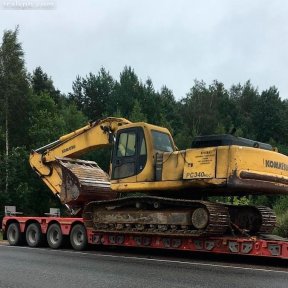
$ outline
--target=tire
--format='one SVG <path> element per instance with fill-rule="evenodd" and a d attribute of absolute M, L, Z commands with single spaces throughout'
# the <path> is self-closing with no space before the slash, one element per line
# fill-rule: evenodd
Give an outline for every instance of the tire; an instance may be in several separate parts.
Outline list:
<path fill-rule="evenodd" d="M 42 243 L 43 236 L 42 233 L 41 229 L 39 225 L 35 223 L 31 223 L 27 228 L 26 233 L 26 241 L 28 245 L 28 246 L 33 247 L 39 247 Z"/>
<path fill-rule="evenodd" d="M 82 251 L 86 249 L 88 244 L 87 233 L 85 228 L 84 225 L 80 224 L 76 224 L 72 229 L 70 235 L 70 241 L 72 248 L 78 251 Z"/>
<path fill-rule="evenodd" d="M 53 224 L 48 228 L 47 235 L 47 241 L 50 248 L 55 249 L 59 249 L 63 244 L 63 235 L 60 226 L 57 224 Z"/>
<path fill-rule="evenodd" d="M 19 246 L 22 242 L 22 234 L 20 230 L 20 227 L 18 223 L 12 223 L 8 226 L 7 233 L 7 239 L 10 245 L 13 246 Z"/>

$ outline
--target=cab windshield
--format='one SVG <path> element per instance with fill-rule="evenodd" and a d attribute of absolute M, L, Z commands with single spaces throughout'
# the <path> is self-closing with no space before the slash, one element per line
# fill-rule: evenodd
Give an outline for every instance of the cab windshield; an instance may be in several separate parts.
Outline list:
<path fill-rule="evenodd" d="M 172 143 L 169 135 L 165 133 L 153 130 L 152 133 L 153 143 L 154 149 L 163 152 L 172 152 L 174 151 Z"/>

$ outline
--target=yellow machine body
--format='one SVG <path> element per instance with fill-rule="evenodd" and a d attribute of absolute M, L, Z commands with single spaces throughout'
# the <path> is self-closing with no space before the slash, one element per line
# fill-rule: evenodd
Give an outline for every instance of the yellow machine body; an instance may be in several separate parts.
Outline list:
<path fill-rule="evenodd" d="M 133 123 L 123 118 L 111 118 L 94 122 L 82 128 L 64 136 L 55 142 L 32 152 L 30 156 L 30 164 L 54 194 L 59 195 L 62 203 L 73 203 L 82 204 L 92 200 L 112 199 L 117 197 L 117 193 L 142 192 L 152 195 L 163 196 L 173 194 L 176 198 L 178 193 L 185 192 L 185 197 L 191 199 L 204 195 L 245 195 L 258 193 L 263 194 L 288 194 L 288 157 L 275 151 L 271 151 L 258 148 L 235 145 L 195 148 L 178 151 L 171 135 L 167 129 L 142 122 L 138 123 Z M 114 145 L 111 160 L 109 177 L 95 162 L 79 161 L 75 158 L 88 151 L 110 145 Z M 121 145 L 125 147 L 121 153 Z M 74 194 L 69 190 L 76 190 Z"/>

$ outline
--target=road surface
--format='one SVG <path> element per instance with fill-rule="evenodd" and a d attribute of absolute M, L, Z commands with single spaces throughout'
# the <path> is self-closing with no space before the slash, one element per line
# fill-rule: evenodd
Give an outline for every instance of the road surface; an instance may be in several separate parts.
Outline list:
<path fill-rule="evenodd" d="M 80 287 L 90 288 L 123 287 L 127 288 L 131 287 L 156 288 L 169 287 L 187 287 L 202 288 L 211 287 L 215 288 L 236 287 L 254 287 L 268 288 L 288 287 L 288 263 L 278 266 L 267 267 L 263 265 L 252 265 L 248 263 L 223 262 L 212 260 L 207 261 L 204 257 L 196 259 L 191 256 L 184 258 L 169 256 L 168 252 L 160 254 L 128 253 L 110 250 L 99 251 L 77 252 L 70 250 L 52 250 L 45 248 L 11 247 L 0 243 L 0 288 L 47 288 L 56 287 L 67 288 Z"/>

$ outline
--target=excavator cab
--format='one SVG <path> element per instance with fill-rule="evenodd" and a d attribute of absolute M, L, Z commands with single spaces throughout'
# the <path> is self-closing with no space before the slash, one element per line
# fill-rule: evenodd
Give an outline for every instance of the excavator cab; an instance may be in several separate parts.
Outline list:
<path fill-rule="evenodd" d="M 141 122 L 124 126 L 117 131 L 115 145 L 112 154 L 110 175 L 112 182 L 123 182 L 130 183 L 144 181 L 151 181 L 155 180 L 155 167 L 157 159 L 157 155 L 167 152 L 173 152 L 176 148 L 171 135 L 167 129 Z"/>

